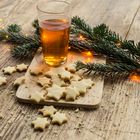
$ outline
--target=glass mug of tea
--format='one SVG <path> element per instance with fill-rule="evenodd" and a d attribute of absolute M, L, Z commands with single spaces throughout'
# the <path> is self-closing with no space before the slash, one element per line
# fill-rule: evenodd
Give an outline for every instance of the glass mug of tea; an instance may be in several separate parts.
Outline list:
<path fill-rule="evenodd" d="M 37 4 L 38 16 L 40 31 L 40 40 L 42 45 L 42 49 L 45 62 L 49 65 L 54 66 L 58 66 L 66 62 L 67 58 L 68 50 L 68 46 L 70 30 L 71 18 L 71 8 L 69 3 L 65 1 L 57 0 L 52 0 L 54 1 L 48 0 L 44 0 Z"/>

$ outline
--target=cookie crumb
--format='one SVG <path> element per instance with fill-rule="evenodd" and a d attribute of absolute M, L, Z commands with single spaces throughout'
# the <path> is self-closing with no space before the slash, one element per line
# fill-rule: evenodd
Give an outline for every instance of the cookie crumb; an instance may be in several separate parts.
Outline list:
<path fill-rule="evenodd" d="M 6 84 L 7 82 L 7 78 L 5 77 L 0 76 L 0 86 Z"/>
<path fill-rule="evenodd" d="M 79 108 L 78 108 L 73 112 L 78 113 L 79 112 Z"/>
<path fill-rule="evenodd" d="M 2 114 L 0 114 L 0 119 L 3 119 L 4 118 Z"/>

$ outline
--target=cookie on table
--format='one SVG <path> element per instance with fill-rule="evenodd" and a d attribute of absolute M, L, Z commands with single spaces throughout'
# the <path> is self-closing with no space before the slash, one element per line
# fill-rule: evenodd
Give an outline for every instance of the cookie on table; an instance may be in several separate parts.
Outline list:
<path fill-rule="evenodd" d="M 75 101 L 77 97 L 78 95 L 79 97 L 79 92 L 75 87 L 69 86 L 70 87 L 66 87 L 65 93 L 65 97 L 66 101 Z"/>
<path fill-rule="evenodd" d="M 30 74 L 36 76 L 42 74 L 43 74 L 43 70 L 38 67 L 35 67 L 30 69 Z"/>
<path fill-rule="evenodd" d="M 57 109 L 52 106 L 44 106 L 43 108 L 38 110 L 40 114 L 41 113 L 42 113 L 44 117 L 49 116 L 51 117 L 55 112 L 56 114 Z"/>
<path fill-rule="evenodd" d="M 18 87 L 19 86 L 25 82 L 25 76 L 22 76 L 18 78 L 14 81 L 14 86 Z"/>
<path fill-rule="evenodd" d="M 29 95 L 30 100 L 34 101 L 38 103 L 41 101 L 45 100 L 45 94 L 47 94 L 43 91 L 39 91 L 41 92 L 37 91 L 33 93 L 30 93 L 30 97 Z"/>
<path fill-rule="evenodd" d="M 68 120 L 67 116 L 66 115 L 66 114 L 58 112 L 56 112 L 52 117 L 52 124 L 55 124 L 62 125 L 62 124 L 67 122 Z"/>
<path fill-rule="evenodd" d="M 41 77 L 39 78 L 38 79 L 37 84 L 41 86 L 42 87 L 49 87 L 51 84 L 51 79 L 45 77 Z"/>
<path fill-rule="evenodd" d="M 7 66 L 9 67 L 2 68 L 4 69 L 2 70 L 4 74 L 6 74 L 10 75 L 15 72 L 16 72 L 16 68 L 11 66 Z"/>
<path fill-rule="evenodd" d="M 17 71 L 22 72 L 27 70 L 28 66 L 29 65 L 27 65 L 23 63 L 16 66 Z"/>
<path fill-rule="evenodd" d="M 49 122 L 47 119 L 48 118 L 43 118 L 39 117 L 37 118 L 33 121 L 32 121 L 31 125 L 32 124 L 35 130 L 42 130 L 42 131 L 47 127 L 48 127 L 50 123 Z"/>
<path fill-rule="evenodd" d="M 5 77 L 0 76 L 0 86 L 6 84 L 7 82 L 7 78 Z"/>
<path fill-rule="evenodd" d="M 65 87 L 61 87 L 57 85 L 53 84 L 52 87 L 50 87 L 46 89 L 47 91 L 47 96 L 49 99 L 53 99 L 57 101 L 61 99 L 63 97 L 65 89 L 63 88 Z"/>
<path fill-rule="evenodd" d="M 75 64 L 70 64 L 66 66 L 65 69 L 70 72 L 73 73 L 77 72 L 76 71 Z"/>

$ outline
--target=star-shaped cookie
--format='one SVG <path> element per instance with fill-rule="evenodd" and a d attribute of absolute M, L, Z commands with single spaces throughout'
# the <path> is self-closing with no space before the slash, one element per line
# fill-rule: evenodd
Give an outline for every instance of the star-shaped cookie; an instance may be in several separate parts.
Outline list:
<path fill-rule="evenodd" d="M 39 75 L 43 73 L 43 70 L 42 69 L 38 67 L 35 67 L 30 69 L 30 74 L 35 76 Z"/>
<path fill-rule="evenodd" d="M 46 71 L 44 75 L 48 78 L 51 78 L 56 75 L 53 71 L 47 71 L 47 73 Z"/>
<path fill-rule="evenodd" d="M 69 101 L 74 101 L 75 100 L 78 95 L 79 97 L 79 92 L 75 87 L 69 86 L 70 87 L 66 87 L 65 96 L 66 100 Z"/>
<path fill-rule="evenodd" d="M 42 77 L 38 78 L 37 84 L 43 87 L 49 87 L 51 84 L 51 79 L 45 77 Z"/>
<path fill-rule="evenodd" d="M 76 74 L 73 74 L 73 76 L 71 80 L 72 81 L 78 81 L 82 80 L 82 77 Z"/>
<path fill-rule="evenodd" d="M 52 87 L 46 89 L 48 93 L 47 96 L 48 98 L 53 99 L 58 101 L 58 99 L 59 101 L 61 97 L 63 97 L 65 89 L 63 88 L 65 87 L 61 87 L 57 85 L 53 85 Z"/>
<path fill-rule="evenodd" d="M 56 112 L 52 117 L 52 124 L 57 124 L 61 125 L 66 122 L 68 121 L 68 119 L 64 113 Z"/>
<path fill-rule="evenodd" d="M 86 86 L 88 87 L 86 88 L 91 88 L 94 84 L 92 80 L 90 79 L 83 79 L 81 82 Z"/>
<path fill-rule="evenodd" d="M 7 82 L 6 78 L 7 79 L 8 78 L 0 76 L 0 86 L 6 84 Z"/>
<path fill-rule="evenodd" d="M 66 66 L 65 69 L 70 72 L 73 73 L 77 72 L 76 71 L 75 64 L 70 64 Z"/>
<path fill-rule="evenodd" d="M 16 72 L 16 68 L 15 67 L 7 66 L 9 67 L 5 67 L 3 70 L 4 75 L 5 74 L 9 74 L 10 75 L 15 72 Z"/>
<path fill-rule="evenodd" d="M 37 118 L 35 118 L 37 119 L 31 122 L 33 123 L 31 123 L 34 127 L 35 130 L 43 130 L 47 127 L 48 127 L 50 123 L 48 122 L 47 118 L 43 118 L 39 117 Z"/>
<path fill-rule="evenodd" d="M 64 80 L 58 77 L 58 75 L 54 76 L 52 76 L 51 80 L 52 78 L 52 83 L 59 86 L 64 87 L 68 85 L 66 84 L 68 83 L 64 82 Z"/>
<path fill-rule="evenodd" d="M 72 74 L 69 72 L 63 69 L 62 68 L 61 72 L 58 73 L 58 76 L 65 81 L 70 81 L 71 77 L 72 79 Z"/>
<path fill-rule="evenodd" d="M 22 76 L 18 78 L 14 81 L 14 86 L 19 86 L 25 82 L 25 76 Z"/>
<path fill-rule="evenodd" d="M 87 89 L 87 84 L 86 86 L 83 82 L 79 81 L 72 81 L 71 86 L 75 87 L 81 95 L 84 95 L 86 93 Z"/>
<path fill-rule="evenodd" d="M 34 101 L 38 103 L 43 100 L 45 99 L 44 95 L 45 97 L 45 92 L 43 91 L 39 91 L 41 92 L 37 91 L 35 92 L 30 94 L 29 98 L 33 101 Z"/>
<path fill-rule="evenodd" d="M 22 72 L 27 70 L 28 66 L 29 65 L 27 65 L 23 63 L 16 66 L 17 71 Z"/>
<path fill-rule="evenodd" d="M 58 110 L 56 109 L 52 106 L 44 106 L 43 108 L 38 110 L 39 112 L 43 114 L 44 117 L 48 116 L 52 117 L 51 116 Z"/>

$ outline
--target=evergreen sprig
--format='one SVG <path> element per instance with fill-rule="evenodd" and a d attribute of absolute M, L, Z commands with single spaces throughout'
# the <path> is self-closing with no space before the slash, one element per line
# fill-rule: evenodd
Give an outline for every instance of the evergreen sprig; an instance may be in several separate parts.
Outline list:
<path fill-rule="evenodd" d="M 131 40 L 123 40 L 122 37 L 121 37 L 115 32 L 110 30 L 109 27 L 104 24 L 101 24 L 97 26 L 92 28 L 87 24 L 86 24 L 84 20 L 76 16 L 74 18 L 73 16 L 72 25 L 73 25 L 72 28 L 72 33 L 75 34 L 80 34 L 82 35 L 91 41 L 99 41 L 103 39 L 109 41 L 109 42 L 113 42 L 115 45 L 115 47 L 118 47 L 123 49 L 128 52 L 129 55 L 134 57 L 138 59 L 140 59 L 140 48 L 139 46 L 140 42 L 137 44 L 133 43 L 135 42 Z M 88 30 L 88 34 L 87 36 L 87 32 Z M 90 38 L 89 37 L 90 35 Z"/>
<path fill-rule="evenodd" d="M 113 76 L 117 75 L 118 76 L 127 75 L 127 76 L 134 71 L 136 72 L 139 71 L 140 67 L 140 42 L 137 44 L 130 40 L 124 40 L 115 32 L 110 30 L 109 27 L 104 24 L 101 24 L 97 26 L 93 27 L 87 24 L 84 20 L 77 16 L 72 18 L 72 22 L 71 33 L 72 36 L 69 43 L 71 46 L 71 50 L 78 51 L 78 52 L 87 51 L 91 51 L 91 52 L 99 54 L 104 55 L 109 58 L 112 58 L 116 61 L 112 61 L 112 63 L 106 64 L 100 64 L 88 63 L 86 64 L 82 62 L 77 62 L 76 65 L 77 70 L 83 70 L 88 74 L 93 73 L 99 75 L 99 74 L 105 76 Z M 15 24 L 13 24 L 7 27 L 7 29 L 1 30 L 0 31 L 0 41 L 4 40 L 12 43 L 16 45 L 11 51 L 13 56 L 16 57 L 21 58 L 26 57 L 30 57 L 34 55 L 36 51 L 40 46 L 39 31 L 39 27 L 38 20 L 35 20 L 32 25 L 35 29 L 34 34 L 29 36 L 27 36 L 22 33 L 22 29 L 19 25 Z M 83 34 L 84 40 L 79 40 L 78 36 Z"/>
<path fill-rule="evenodd" d="M 76 69 L 79 70 L 83 70 L 85 74 L 89 74 L 88 75 L 90 74 L 97 75 L 113 77 L 114 76 L 126 77 L 130 75 L 130 72 L 131 74 L 134 70 L 135 72 L 136 67 L 134 66 L 129 65 L 122 63 L 117 63 L 113 64 L 115 63 L 107 64 L 103 64 L 87 63 L 85 65 L 85 63 L 78 61 L 76 64 Z"/>

